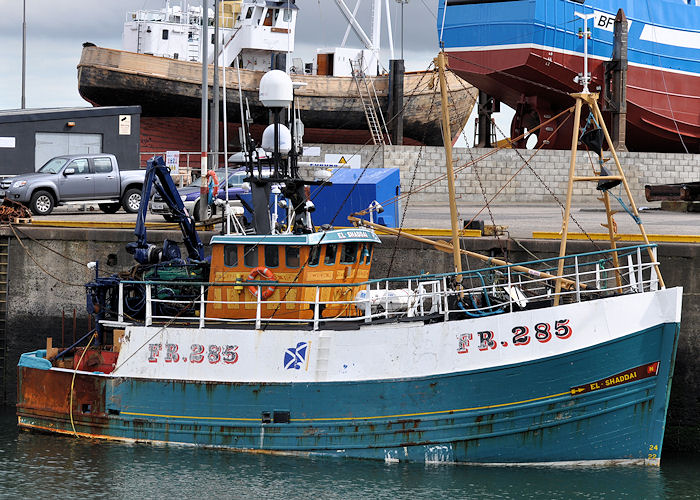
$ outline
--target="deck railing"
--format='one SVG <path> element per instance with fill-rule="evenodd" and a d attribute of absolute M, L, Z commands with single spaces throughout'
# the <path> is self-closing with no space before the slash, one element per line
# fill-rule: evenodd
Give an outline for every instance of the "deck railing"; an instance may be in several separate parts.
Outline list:
<path fill-rule="evenodd" d="M 559 257 L 516 264 L 531 268 L 538 267 L 537 271 L 526 273 L 514 269 L 515 264 L 466 271 L 459 275 L 452 273 L 371 280 L 360 283 L 307 284 L 263 281 L 227 282 L 198 282 L 122 281 L 119 285 L 119 306 L 116 315 L 119 322 L 135 320 L 124 308 L 125 289 L 139 288 L 146 293 L 141 322 L 148 325 L 172 322 L 196 324 L 201 328 L 211 323 L 251 323 L 259 330 L 266 323 L 304 324 L 316 331 L 324 321 L 365 323 L 393 318 L 440 319 L 479 317 L 549 305 L 553 302 L 556 278 L 550 276 L 556 273 Z M 654 291 L 659 288 L 655 245 L 641 245 L 614 250 L 603 250 L 564 257 L 563 287 L 560 296 L 560 303 L 578 302 L 616 295 Z M 252 301 L 206 300 L 209 287 L 252 286 L 257 287 L 255 318 L 217 318 L 205 316 L 207 304 L 217 304 L 223 307 L 249 305 Z M 262 291 L 271 284 L 283 290 L 299 288 L 314 289 L 314 301 L 286 300 L 283 291 L 281 300 L 261 300 Z M 312 319 L 276 317 L 275 313 L 263 315 L 263 306 L 278 308 L 280 312 L 290 303 L 313 311 Z M 351 287 L 359 292 L 350 300 L 321 300 L 321 290 L 330 287 Z M 188 289 L 190 299 L 154 298 L 154 291 L 167 284 L 170 291 Z M 352 312 L 329 318 L 321 316 L 321 310 L 330 306 Z M 613 254 L 617 254 L 618 266 L 613 265 Z M 653 260 L 649 259 L 648 247 L 652 250 Z M 163 314 L 164 309 L 177 314 Z M 456 284 L 461 275 L 461 286 Z"/>

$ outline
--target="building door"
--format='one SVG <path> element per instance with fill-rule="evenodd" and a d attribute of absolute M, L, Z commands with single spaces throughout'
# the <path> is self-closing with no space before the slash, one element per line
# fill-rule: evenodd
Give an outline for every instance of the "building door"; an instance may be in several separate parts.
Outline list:
<path fill-rule="evenodd" d="M 59 133 L 36 132 L 35 137 L 35 171 L 45 164 L 48 160 L 56 156 L 71 154 L 81 154 L 102 153 L 102 134 Z"/>

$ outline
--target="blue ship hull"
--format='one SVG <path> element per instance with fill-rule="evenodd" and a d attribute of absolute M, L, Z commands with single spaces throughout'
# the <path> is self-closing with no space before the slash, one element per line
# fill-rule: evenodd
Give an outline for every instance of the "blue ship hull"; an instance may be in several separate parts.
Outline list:
<path fill-rule="evenodd" d="M 583 40 L 578 36 L 585 23 L 575 13 L 595 15 L 587 24 L 592 34 L 588 44 L 593 91 L 605 87 L 603 62 L 612 58 L 614 19 L 619 9 L 623 9 L 629 23 L 628 43 L 627 116 L 628 133 L 627 146 L 630 150 L 696 152 L 700 146 L 700 98 L 697 90 L 700 85 L 700 5 L 681 0 L 646 2 L 630 0 L 588 0 L 584 3 L 571 0 L 541 0 L 483 1 L 440 0 L 436 30 L 450 56 L 449 67 L 469 82 L 515 109 L 520 121 L 516 127 L 531 128 L 572 105 L 568 93 L 582 90 L 572 79 L 583 70 Z M 570 143 L 570 129 L 550 137 L 548 147 L 566 149 Z M 521 133 L 512 128 L 513 138 Z"/>
<path fill-rule="evenodd" d="M 644 461 L 658 464 L 662 446 L 666 411 L 679 328 L 678 323 L 666 323 L 604 343 L 560 355 L 512 365 L 428 377 L 347 382 L 289 383 L 228 383 L 137 379 L 79 373 L 75 379 L 76 395 L 73 412 L 75 431 L 71 428 L 65 391 L 53 391 L 49 388 L 70 385 L 73 371 L 20 367 L 18 418 L 22 428 L 117 440 L 222 447 L 255 452 L 292 453 L 408 461 L 498 463 L 525 463 L 598 461 Z M 31 388 L 41 386 L 47 392 L 33 399 Z M 262 423 L 268 417 L 279 422 Z"/>

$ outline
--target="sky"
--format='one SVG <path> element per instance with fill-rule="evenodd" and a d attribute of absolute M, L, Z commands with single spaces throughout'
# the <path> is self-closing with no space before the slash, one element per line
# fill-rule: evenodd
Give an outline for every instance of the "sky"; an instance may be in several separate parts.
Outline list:
<path fill-rule="evenodd" d="M 88 105 L 77 93 L 77 69 L 83 42 L 88 41 L 109 48 L 121 48 L 123 24 L 129 11 L 144 9 L 161 9 L 165 4 L 165 0 L 61 0 L 31 0 L 26 2 L 27 38 L 26 102 L 27 108 L 78 106 Z M 3 15 L 0 19 L 0 80 L 0 109 L 15 109 L 21 107 L 22 17 L 23 0 L 0 0 L 3 5 Z M 297 23 L 296 50 L 294 56 L 309 61 L 313 58 L 317 47 L 339 46 L 347 25 L 334 0 L 296 0 L 300 11 Z M 425 70 L 437 53 L 438 46 L 436 22 L 437 0 L 409 0 L 404 7 L 404 56 L 407 70 Z M 390 0 L 395 56 L 401 57 L 401 5 L 395 0 Z M 382 30 L 383 61 L 388 61 L 389 57 L 387 32 L 385 24 Z M 359 39 L 352 32 L 346 45 L 360 47 Z M 365 19 L 369 18 L 369 7 L 371 0 L 364 0 Z M 469 141 L 474 137 L 470 127 L 466 132 Z M 352 9 L 355 0 L 346 0 L 347 5 Z M 499 126 L 507 128 L 508 118 Z M 172 0 L 170 4 L 178 4 L 178 0 Z M 197 0 L 192 5 L 201 5 Z"/>

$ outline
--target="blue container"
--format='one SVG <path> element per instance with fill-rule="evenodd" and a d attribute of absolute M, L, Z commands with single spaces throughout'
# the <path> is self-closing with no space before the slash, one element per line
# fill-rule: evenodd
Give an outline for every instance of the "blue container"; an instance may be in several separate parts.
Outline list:
<path fill-rule="evenodd" d="M 330 181 L 333 185 L 311 186 L 310 197 L 316 207 L 316 211 L 312 214 L 314 225 L 330 224 L 337 226 L 345 226 L 349 224 L 347 217 L 366 208 L 375 200 L 384 206 L 384 212 L 375 217 L 375 222 L 390 227 L 397 227 L 399 220 L 399 206 L 398 202 L 389 203 L 400 193 L 400 172 L 398 168 L 378 168 L 356 169 L 343 168 L 334 170 Z"/>

